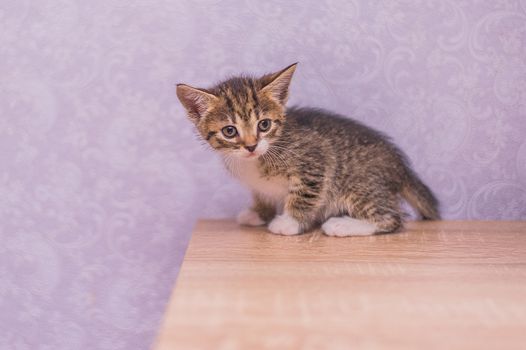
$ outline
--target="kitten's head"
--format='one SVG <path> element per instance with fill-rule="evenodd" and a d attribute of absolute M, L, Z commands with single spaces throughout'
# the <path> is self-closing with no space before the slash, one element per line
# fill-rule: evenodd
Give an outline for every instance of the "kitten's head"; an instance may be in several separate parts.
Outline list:
<path fill-rule="evenodd" d="M 177 96 L 186 110 L 189 118 L 196 126 L 199 133 L 214 149 L 226 155 L 244 159 L 256 159 L 267 151 L 269 147 L 280 135 L 285 116 L 285 106 L 288 96 L 288 88 L 296 67 L 296 63 L 276 73 L 266 75 L 260 78 L 244 77 L 232 78 L 208 89 L 195 88 L 184 84 L 177 84 Z"/>

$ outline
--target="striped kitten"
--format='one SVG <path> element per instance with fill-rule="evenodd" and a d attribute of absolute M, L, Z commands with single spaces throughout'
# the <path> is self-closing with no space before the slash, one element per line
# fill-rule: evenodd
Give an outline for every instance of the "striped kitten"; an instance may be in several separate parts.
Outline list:
<path fill-rule="evenodd" d="M 351 119 L 318 109 L 306 108 L 285 108 L 289 85 L 297 64 L 293 64 L 279 72 L 258 78 L 244 76 L 232 78 L 208 89 L 195 88 L 182 84 L 177 85 L 177 95 L 199 133 L 222 156 L 229 171 L 252 190 L 254 202 L 251 208 L 240 213 L 237 219 L 240 224 L 255 226 L 268 224 L 268 229 L 275 234 L 295 235 L 320 225 L 324 233 L 331 236 L 346 236 L 393 232 L 402 227 L 401 197 L 407 200 L 421 215 L 423 219 L 439 219 L 437 198 L 411 169 L 403 153 L 384 135 Z"/>

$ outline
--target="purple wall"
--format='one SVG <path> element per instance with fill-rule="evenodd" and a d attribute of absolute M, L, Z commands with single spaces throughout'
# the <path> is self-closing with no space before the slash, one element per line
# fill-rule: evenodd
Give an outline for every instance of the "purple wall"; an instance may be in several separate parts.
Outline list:
<path fill-rule="evenodd" d="M 416 168 L 441 198 L 446 219 L 526 219 L 526 1 L 438 1 L 198 1 L 140 0 L 56 1 L 2 0 L 0 6 L 0 349 L 146 349 L 152 341 L 196 217 L 231 217 L 248 202 L 248 194 L 226 175 L 216 157 L 198 144 L 175 96 L 175 82 L 206 85 L 238 72 L 264 73 L 301 61 L 292 85 L 292 103 L 314 105 L 350 115 L 390 134 L 409 155 Z"/>

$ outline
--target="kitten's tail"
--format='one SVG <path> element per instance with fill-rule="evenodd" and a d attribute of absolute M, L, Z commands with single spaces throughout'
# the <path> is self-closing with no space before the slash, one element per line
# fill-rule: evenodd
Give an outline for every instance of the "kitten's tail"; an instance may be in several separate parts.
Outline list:
<path fill-rule="evenodd" d="M 423 220 L 440 220 L 440 216 L 438 207 L 439 203 L 437 199 L 430 189 L 425 185 L 411 169 L 408 169 L 407 176 L 407 180 L 402 189 L 402 195 L 412 207 L 418 210 Z"/>

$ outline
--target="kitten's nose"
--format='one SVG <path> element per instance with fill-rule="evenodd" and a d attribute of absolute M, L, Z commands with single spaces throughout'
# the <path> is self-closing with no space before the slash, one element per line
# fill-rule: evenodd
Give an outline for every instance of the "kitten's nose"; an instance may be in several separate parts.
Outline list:
<path fill-rule="evenodd" d="M 257 144 L 255 144 L 250 146 L 246 145 L 243 147 L 248 150 L 250 152 L 255 152 L 253 151 L 257 148 Z"/>

